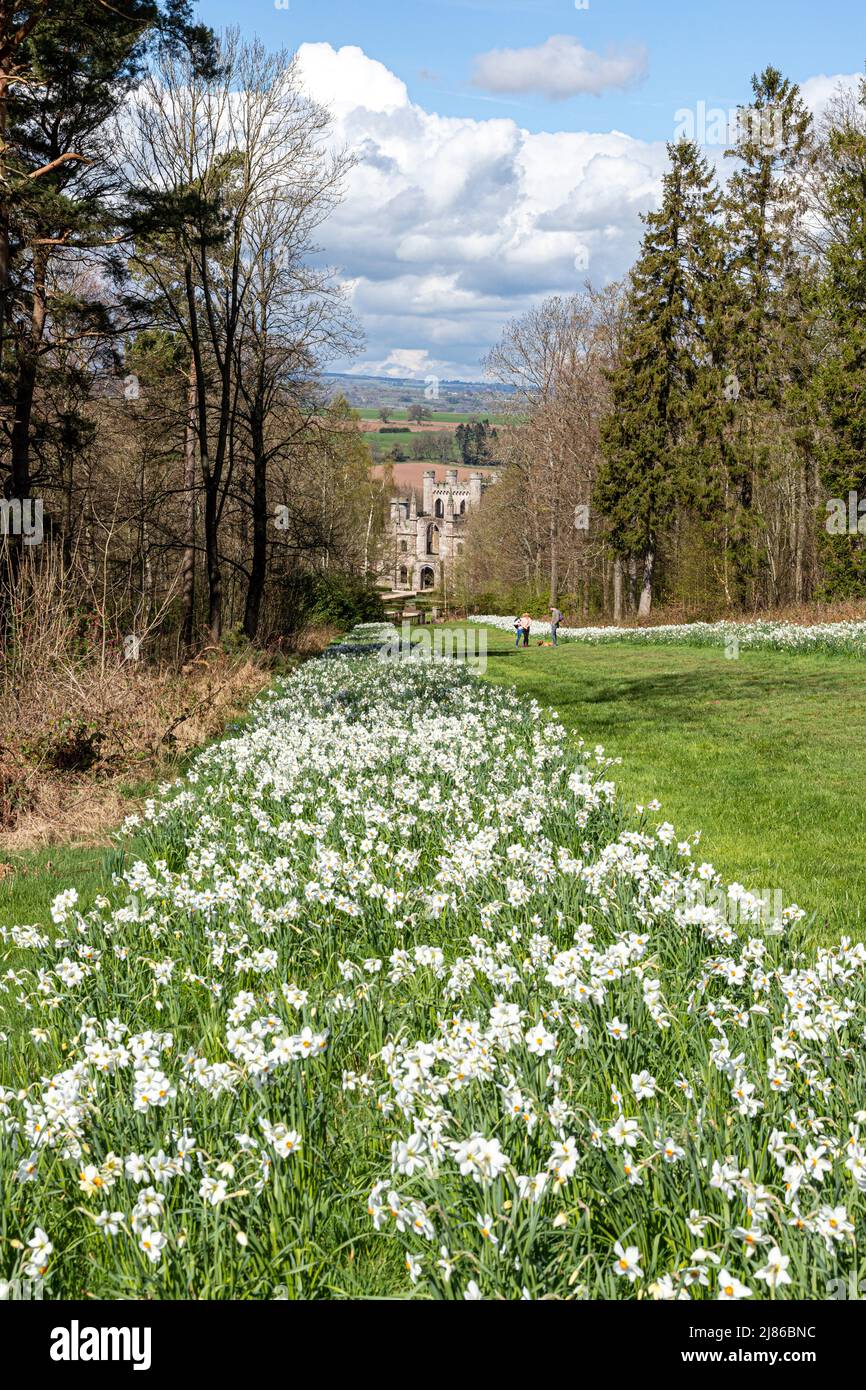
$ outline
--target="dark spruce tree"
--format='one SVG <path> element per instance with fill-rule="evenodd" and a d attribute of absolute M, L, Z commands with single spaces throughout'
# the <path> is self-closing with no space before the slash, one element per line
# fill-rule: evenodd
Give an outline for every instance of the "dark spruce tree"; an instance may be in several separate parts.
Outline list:
<path fill-rule="evenodd" d="M 108 286 L 124 272 L 118 247 L 124 191 L 111 170 L 105 125 L 139 80 L 150 43 L 185 44 L 205 69 L 213 62 L 210 31 L 192 23 L 187 0 L 124 0 L 116 5 L 100 0 L 12 0 L 0 4 L 0 231 L 0 416 L 9 471 L 3 483 L 8 497 L 27 498 L 34 483 L 32 453 L 46 439 L 45 425 L 35 418 L 37 382 L 50 348 L 58 346 L 55 309 L 62 310 L 63 328 L 91 342 L 104 337 L 109 350 L 118 330 L 110 321 Z M 94 265 L 89 291 L 63 283 L 63 257 L 92 254 Z"/>
<path fill-rule="evenodd" d="M 706 356 L 702 316 L 705 293 L 704 279 L 718 210 L 718 193 L 708 166 L 693 143 L 684 140 L 669 146 L 671 166 L 664 179 L 661 208 L 645 217 L 646 230 L 638 260 L 631 274 L 621 362 L 611 375 L 611 408 L 601 427 L 602 461 L 595 488 L 595 504 L 606 518 L 619 574 L 628 559 L 637 559 L 640 573 L 639 616 L 647 617 L 651 610 L 660 539 L 670 520 L 672 508 L 688 491 L 684 442 L 701 360 Z"/>
<path fill-rule="evenodd" d="M 835 173 L 827 193 L 836 234 L 827 249 L 827 266 L 819 301 L 832 336 L 816 382 L 817 397 L 823 409 L 825 428 L 819 455 L 823 506 L 819 507 L 819 553 L 822 561 L 823 591 L 826 598 L 863 597 L 866 592 L 866 81 L 861 82 L 859 98 L 860 122 L 853 120 L 830 132 L 830 145 Z"/>
<path fill-rule="evenodd" d="M 801 317 L 804 267 L 797 243 L 797 225 L 802 212 L 802 172 L 809 159 L 812 140 L 811 117 L 795 86 L 772 66 L 752 79 L 753 101 L 739 110 L 735 142 L 727 154 L 739 162 L 727 185 L 724 211 L 731 252 L 722 333 L 727 346 L 726 381 L 730 420 L 723 457 L 726 492 L 726 561 L 731 573 L 731 598 L 742 607 L 754 602 L 760 567 L 760 543 L 764 528 L 757 495 L 762 483 L 771 476 L 779 455 L 780 426 L 787 395 L 797 379 L 803 344 Z"/>

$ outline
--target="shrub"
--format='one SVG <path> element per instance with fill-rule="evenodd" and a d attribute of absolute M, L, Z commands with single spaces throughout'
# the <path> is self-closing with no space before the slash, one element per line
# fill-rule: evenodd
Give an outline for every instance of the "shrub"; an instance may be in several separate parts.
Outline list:
<path fill-rule="evenodd" d="M 89 722 L 80 717 L 64 716 L 52 723 L 48 730 L 25 749 L 28 755 L 45 767 L 62 772 L 80 772 L 89 770 L 99 759 L 102 745 L 106 737 L 106 733 L 93 722 Z"/>
<path fill-rule="evenodd" d="M 314 577 L 311 589 L 311 603 L 309 614 L 314 622 L 349 627 L 357 623 L 379 621 L 385 618 L 381 595 L 368 581 L 350 574 L 329 571 Z"/>

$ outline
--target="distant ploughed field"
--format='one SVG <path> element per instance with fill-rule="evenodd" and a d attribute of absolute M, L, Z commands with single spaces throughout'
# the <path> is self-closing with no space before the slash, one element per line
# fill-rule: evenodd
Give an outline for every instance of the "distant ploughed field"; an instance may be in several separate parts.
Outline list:
<path fill-rule="evenodd" d="M 406 420 L 401 418 L 396 418 L 386 421 L 367 419 L 361 419 L 358 426 L 365 433 L 374 433 L 381 432 L 392 433 L 396 429 L 407 432 L 455 432 L 462 420 L 432 419 L 419 422 Z"/>
<path fill-rule="evenodd" d="M 480 472 L 486 476 L 490 475 L 494 470 L 489 467 L 478 468 L 448 463 L 438 463 L 422 460 L 390 463 L 394 482 L 398 489 L 416 489 L 420 495 L 423 485 L 423 474 L 429 470 L 435 470 L 436 482 L 441 483 L 445 481 L 446 471 L 456 471 L 460 482 L 464 482 L 475 472 Z M 383 465 L 376 464 L 371 467 L 371 476 L 375 478 L 382 477 Z"/>

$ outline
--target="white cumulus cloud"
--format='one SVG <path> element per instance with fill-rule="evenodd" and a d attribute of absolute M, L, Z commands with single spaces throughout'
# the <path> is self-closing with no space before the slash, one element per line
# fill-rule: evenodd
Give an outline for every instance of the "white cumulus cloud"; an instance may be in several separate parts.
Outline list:
<path fill-rule="evenodd" d="M 353 150 L 358 160 L 347 181 L 346 199 L 320 230 L 326 262 L 337 267 L 368 338 L 366 350 L 350 369 L 394 375 L 480 378 L 480 360 L 507 322 L 549 294 L 577 292 L 588 277 L 598 286 L 625 275 L 638 251 L 643 230 L 640 214 L 656 206 L 667 161 L 666 141 L 643 141 L 618 131 L 560 130 L 531 133 L 509 118 L 445 117 L 411 102 L 405 83 L 359 48 L 316 43 L 299 48 L 300 70 L 310 95 L 333 110 L 333 143 Z M 853 83 L 855 78 L 818 77 L 801 84 L 811 106 L 821 108 L 836 87 Z"/>
<path fill-rule="evenodd" d="M 612 49 L 604 56 L 587 48 L 571 35 L 553 35 L 540 45 L 518 49 L 496 49 L 480 55 L 475 59 L 473 84 L 485 90 L 501 94 L 539 93 L 553 100 L 561 100 L 583 94 L 597 95 L 606 90 L 628 88 L 645 76 L 647 69 L 647 52 L 642 46 L 626 49 Z"/>
<path fill-rule="evenodd" d="M 821 75 L 813 76 L 800 84 L 801 95 L 816 119 L 820 119 L 833 99 L 844 93 L 857 94 L 862 80 L 861 74 L 838 74 L 834 76 Z"/>
<path fill-rule="evenodd" d="M 298 52 L 302 76 L 309 94 L 333 111 L 333 143 L 353 149 L 358 161 L 348 178 L 346 199 L 321 231 L 328 262 L 338 266 L 367 335 L 367 349 L 351 370 L 423 377 L 424 373 L 478 379 L 481 358 L 507 321 L 547 294 L 576 292 L 588 276 L 599 285 L 624 273 L 638 248 L 641 231 L 639 213 L 653 205 L 666 162 L 664 142 L 643 142 L 618 132 L 528 132 L 510 118 L 444 117 L 411 102 L 404 83 L 357 47 L 304 44 Z"/>

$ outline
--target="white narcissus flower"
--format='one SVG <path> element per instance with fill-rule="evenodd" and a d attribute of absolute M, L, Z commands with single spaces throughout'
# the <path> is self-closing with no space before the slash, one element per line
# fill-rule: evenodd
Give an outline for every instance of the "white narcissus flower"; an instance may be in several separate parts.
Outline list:
<path fill-rule="evenodd" d="M 487 1243 L 494 1247 L 498 1246 L 499 1242 L 494 1230 L 494 1218 L 489 1214 L 476 1214 L 475 1220 L 483 1240 Z"/>
<path fill-rule="evenodd" d="M 719 1271 L 718 1280 L 718 1290 L 717 1297 L 719 1301 L 737 1301 L 752 1296 L 752 1290 L 738 1280 L 724 1268 Z"/>
<path fill-rule="evenodd" d="M 96 1166 L 92 1165 L 88 1165 L 79 1173 L 79 1187 L 81 1191 L 88 1195 L 99 1191 L 106 1185 L 103 1177 Z"/>
<path fill-rule="evenodd" d="M 151 1263 L 158 1264 L 162 1257 L 162 1252 L 167 1242 L 166 1236 L 162 1232 L 147 1226 L 139 1231 L 139 1245 Z"/>
<path fill-rule="evenodd" d="M 539 1025 L 527 1031 L 525 1038 L 528 1049 L 531 1053 L 538 1055 L 544 1055 L 554 1050 L 556 1046 L 556 1038 L 541 1025 Z"/>
<path fill-rule="evenodd" d="M 572 1176 L 576 1169 L 578 1161 L 578 1157 L 576 1141 L 573 1136 L 568 1136 L 565 1140 L 557 1141 L 553 1144 L 551 1156 L 548 1162 L 548 1169 L 556 1182 L 563 1182 Z"/>
<path fill-rule="evenodd" d="M 37 1226 L 32 1237 L 27 1243 L 31 1253 L 28 1263 L 30 1267 L 40 1276 L 46 1272 L 50 1256 L 54 1253 L 54 1246 L 44 1230 Z"/>
<path fill-rule="evenodd" d="M 216 1206 L 226 1200 L 227 1194 L 227 1185 L 224 1179 L 215 1179 L 211 1177 L 205 1177 L 202 1181 L 199 1188 L 199 1195 L 208 1205 Z"/>
<path fill-rule="evenodd" d="M 640 1266 L 640 1253 L 637 1247 L 633 1246 L 623 1247 L 621 1242 L 617 1241 L 614 1246 L 616 1258 L 613 1267 L 614 1273 L 619 1277 L 625 1277 L 629 1283 L 634 1283 L 636 1279 L 643 1276 L 643 1271 Z"/>
<path fill-rule="evenodd" d="M 790 1257 L 783 1255 L 779 1248 L 775 1246 L 769 1252 L 766 1265 L 755 1273 L 755 1277 L 766 1282 L 769 1287 L 774 1289 L 782 1285 L 791 1284 L 792 1280 L 787 1272 L 790 1261 Z"/>
<path fill-rule="evenodd" d="M 103 1210 L 94 1219 L 96 1225 L 106 1237 L 116 1236 L 124 1225 L 125 1217 L 122 1212 L 110 1212 Z"/>
<path fill-rule="evenodd" d="M 643 1070 L 639 1073 L 632 1073 L 632 1089 L 637 1100 L 651 1099 L 655 1096 L 657 1084 L 655 1079 L 647 1070 Z"/>
<path fill-rule="evenodd" d="M 606 1131 L 617 1147 L 625 1146 L 631 1148 L 636 1147 L 640 1139 L 640 1133 L 637 1121 L 620 1115 L 614 1124 Z"/>

